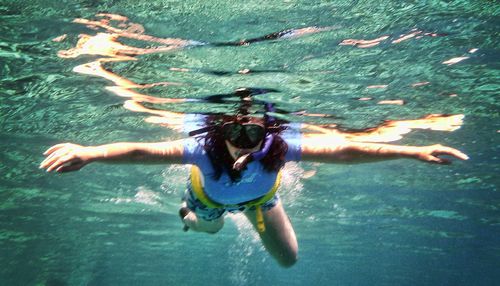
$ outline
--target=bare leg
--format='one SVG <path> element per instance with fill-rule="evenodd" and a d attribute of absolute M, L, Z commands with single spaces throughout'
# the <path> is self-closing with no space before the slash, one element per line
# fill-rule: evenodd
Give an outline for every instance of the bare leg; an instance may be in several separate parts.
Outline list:
<path fill-rule="evenodd" d="M 294 265 L 298 258 L 298 245 L 295 233 L 290 221 L 280 201 L 276 206 L 269 210 L 263 212 L 264 222 L 266 227 L 265 232 L 259 234 L 266 250 L 275 258 L 280 265 L 284 267 L 290 267 Z M 256 211 L 249 210 L 245 212 L 246 216 L 254 226 L 256 229 Z"/>

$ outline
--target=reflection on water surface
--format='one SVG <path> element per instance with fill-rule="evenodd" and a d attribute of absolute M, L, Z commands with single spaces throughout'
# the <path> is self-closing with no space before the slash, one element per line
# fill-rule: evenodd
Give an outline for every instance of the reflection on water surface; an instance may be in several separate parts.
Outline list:
<path fill-rule="evenodd" d="M 130 22 L 127 17 L 114 14 L 100 14 L 95 15 L 99 20 L 76 19 L 72 22 L 84 25 L 91 30 L 95 30 L 95 35 L 80 34 L 78 42 L 74 48 L 59 51 L 58 56 L 62 58 L 76 58 L 80 56 L 89 55 L 101 56 L 97 60 L 76 66 L 73 71 L 78 73 L 100 77 L 112 82 L 115 86 L 109 86 L 105 88 L 118 96 L 128 98 L 123 106 L 131 111 L 151 114 L 145 121 L 170 127 L 175 130 L 182 130 L 183 114 L 152 107 L 145 107 L 143 103 L 155 104 L 180 103 L 196 100 L 188 98 L 173 98 L 159 97 L 140 93 L 134 89 L 144 90 L 158 86 L 183 85 L 183 82 L 159 82 L 143 84 L 138 84 L 111 71 L 113 66 L 104 68 L 104 63 L 126 61 L 141 61 L 140 55 L 155 53 L 173 52 L 176 50 L 213 44 L 173 38 L 159 38 L 147 35 L 143 26 L 139 24 Z M 330 134 L 356 141 L 377 142 L 389 142 L 398 140 L 413 129 L 425 129 L 445 131 L 455 131 L 462 125 L 463 114 L 449 115 L 431 114 L 421 119 L 397 121 L 393 120 L 387 121 L 376 127 L 360 130 L 348 130 L 337 128 L 336 124 L 330 124 L 325 126 L 305 125 L 306 129 L 311 131 Z M 254 39 L 214 44 L 218 46 L 245 46 L 260 42 L 284 39 L 289 40 L 299 37 L 336 29 L 332 27 L 307 27 L 278 32 Z M 362 48 L 369 48 L 375 46 L 388 39 L 390 36 L 382 36 L 373 40 L 361 40 L 347 39 L 342 41 L 338 45 L 350 45 Z M 413 29 L 410 33 L 401 35 L 390 43 L 395 44 L 414 38 L 445 36 Z M 142 48 L 125 45 L 119 42 L 120 38 L 139 40 L 143 44 L 154 44 L 157 46 L 146 48 Z M 306 110 L 287 112 L 304 117 L 329 117 L 329 114 L 318 114 L 310 113 Z M 387 104 L 404 105 L 404 100 L 382 100 L 376 104 Z M 171 71 L 191 73 L 192 69 L 181 67 L 170 67 Z M 388 85 L 369 85 L 367 89 L 386 88 Z M 417 87 L 429 84 L 429 82 L 412 83 L 411 87 Z M 66 40 L 66 34 L 53 39 L 58 42 Z M 243 75 L 252 72 L 248 69 L 244 69 L 237 72 Z M 365 97 L 358 100 L 367 101 L 373 99 Z M 212 72 L 224 76 L 224 72 Z"/>

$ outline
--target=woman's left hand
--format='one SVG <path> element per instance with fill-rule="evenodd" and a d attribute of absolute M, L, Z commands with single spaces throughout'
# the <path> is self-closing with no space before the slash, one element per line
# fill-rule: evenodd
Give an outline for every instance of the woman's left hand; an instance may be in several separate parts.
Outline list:
<path fill-rule="evenodd" d="M 416 157 L 420 160 L 432 163 L 445 164 L 449 164 L 452 162 L 447 159 L 441 158 L 438 156 L 445 155 L 454 157 L 463 160 L 468 160 L 469 158 L 467 155 L 456 149 L 438 144 L 434 145 L 417 147 L 417 152 Z"/>

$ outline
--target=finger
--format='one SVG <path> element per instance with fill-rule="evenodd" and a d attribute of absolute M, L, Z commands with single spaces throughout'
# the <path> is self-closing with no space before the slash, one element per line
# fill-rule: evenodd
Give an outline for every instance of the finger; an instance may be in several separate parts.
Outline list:
<path fill-rule="evenodd" d="M 44 161 L 50 161 L 55 157 L 61 157 L 61 155 L 63 155 L 67 153 L 69 151 L 65 148 L 64 148 L 57 150 L 52 153 L 49 155 L 48 156 Z"/>
<path fill-rule="evenodd" d="M 63 157 L 62 157 L 56 161 L 47 168 L 47 172 L 51 172 L 52 170 L 56 169 L 61 166 L 72 162 L 70 161 L 75 157 L 71 155 L 67 155 Z"/>
<path fill-rule="evenodd" d="M 43 161 L 41 163 L 39 167 L 40 168 L 46 168 L 54 163 L 58 158 L 59 157 L 52 156 L 49 158 L 47 158 Z"/>
<path fill-rule="evenodd" d="M 427 156 L 423 159 L 426 161 L 430 163 L 441 164 L 443 161 L 444 160 L 440 158 L 435 156 Z"/>
<path fill-rule="evenodd" d="M 451 155 L 462 160 L 468 160 L 469 158 L 466 154 L 459 151 L 460 150 L 453 149 L 453 151 L 449 154 Z"/>
<path fill-rule="evenodd" d="M 435 157 L 439 159 L 438 163 L 437 161 L 436 163 L 440 164 L 447 165 L 451 164 L 451 160 L 450 160 L 443 158 Z"/>
<path fill-rule="evenodd" d="M 442 164 L 451 164 L 451 162 L 450 160 L 431 155 L 426 158 L 427 161 L 431 163 Z"/>
<path fill-rule="evenodd" d="M 40 164 L 40 168 L 46 168 L 51 165 L 56 161 L 62 157 L 68 154 L 69 150 L 65 149 L 61 149 L 57 151 L 56 151 L 50 155 Z"/>
<path fill-rule="evenodd" d="M 51 147 L 44 152 L 43 155 L 48 155 L 68 145 L 68 143 L 60 143 L 62 144 L 58 144 Z"/>
<path fill-rule="evenodd" d="M 469 158 L 467 155 L 456 149 L 449 147 L 443 147 L 443 148 L 439 150 L 440 154 L 443 154 L 452 156 L 462 160 L 468 160 Z"/>

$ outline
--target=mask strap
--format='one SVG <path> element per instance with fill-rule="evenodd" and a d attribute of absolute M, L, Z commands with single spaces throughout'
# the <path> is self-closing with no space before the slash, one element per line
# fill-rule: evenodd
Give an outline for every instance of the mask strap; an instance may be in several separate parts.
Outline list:
<path fill-rule="evenodd" d="M 265 138 L 264 142 L 264 146 L 261 150 L 251 153 L 253 161 L 254 160 L 261 160 L 269 151 L 274 139 L 274 137 L 272 134 L 268 134 Z"/>
<path fill-rule="evenodd" d="M 215 129 L 217 127 L 213 126 L 208 126 L 195 130 L 191 131 L 187 134 L 190 136 L 194 136 L 211 131 Z"/>

